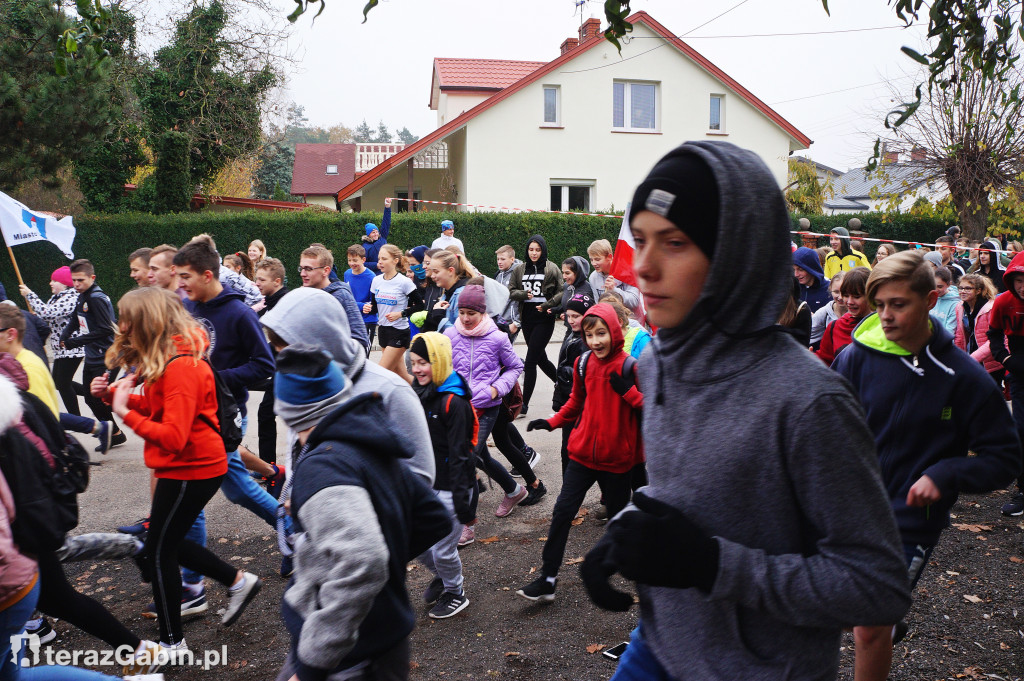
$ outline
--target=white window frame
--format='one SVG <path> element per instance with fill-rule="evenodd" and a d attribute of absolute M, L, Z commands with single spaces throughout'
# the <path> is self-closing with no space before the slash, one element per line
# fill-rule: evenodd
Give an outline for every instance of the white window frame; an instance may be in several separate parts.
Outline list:
<path fill-rule="evenodd" d="M 328 164 L 326 168 L 326 175 L 338 175 L 338 164 Z"/>
<path fill-rule="evenodd" d="M 561 106 L 561 89 L 559 85 L 542 85 L 542 118 L 541 127 L 551 127 L 558 128 L 562 127 Z M 549 90 L 555 92 L 555 121 L 546 121 L 546 97 Z"/>
<path fill-rule="evenodd" d="M 726 121 L 726 95 L 723 93 L 711 93 L 708 102 L 709 106 L 708 113 L 708 133 L 715 135 L 723 135 L 727 134 Z M 712 103 L 716 98 L 719 102 L 719 128 L 713 128 L 711 123 Z"/>
<path fill-rule="evenodd" d="M 561 187 L 561 208 L 558 210 L 569 211 L 569 187 L 585 187 L 589 189 L 589 205 L 584 208 L 582 212 L 593 212 L 596 205 L 596 179 L 580 179 L 552 178 L 549 183 L 549 188 L 557 186 Z"/>
<path fill-rule="evenodd" d="M 660 106 L 661 102 L 660 81 L 626 80 L 616 78 L 613 82 L 612 99 L 612 131 L 617 132 L 656 134 L 660 133 L 660 125 L 662 117 Z M 631 106 L 632 85 L 646 85 L 654 87 L 654 128 L 638 128 L 632 126 Z M 618 83 L 623 85 L 623 127 L 616 126 L 614 118 L 615 106 L 615 87 Z"/>

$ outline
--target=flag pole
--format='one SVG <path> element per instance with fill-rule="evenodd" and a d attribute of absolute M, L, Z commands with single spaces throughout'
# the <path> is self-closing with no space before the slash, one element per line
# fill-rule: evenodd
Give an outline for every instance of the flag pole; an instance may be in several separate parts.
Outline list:
<path fill-rule="evenodd" d="M 7 244 L 7 249 L 13 265 L 14 270 L 20 286 L 24 286 L 24 282 L 14 255 L 12 248 Z M 26 305 L 29 311 L 35 314 L 31 305 L 26 298 Z"/>

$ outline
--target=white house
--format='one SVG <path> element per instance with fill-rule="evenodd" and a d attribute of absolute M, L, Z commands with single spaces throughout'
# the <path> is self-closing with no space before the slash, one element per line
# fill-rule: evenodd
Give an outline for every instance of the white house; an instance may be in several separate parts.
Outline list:
<path fill-rule="evenodd" d="M 568 210 L 622 209 L 653 164 L 670 149 L 686 140 L 725 140 L 758 153 L 771 169 L 781 187 L 786 183 L 788 156 L 811 145 L 809 138 L 734 80 L 643 11 L 627 18 L 634 27 L 629 40 L 623 42 L 621 54 L 602 36 L 599 19 L 588 19 L 580 29 L 580 38 L 565 40 L 559 57 L 547 63 L 460 59 L 435 59 L 430 106 L 438 112 L 438 129 L 356 178 L 337 195 L 356 206 L 380 206 L 385 196 L 407 196 L 411 184 L 414 198 L 513 208 Z M 448 147 L 444 164 L 424 163 L 420 156 L 435 154 L 440 142 Z M 661 42 L 665 49 L 650 49 Z"/>

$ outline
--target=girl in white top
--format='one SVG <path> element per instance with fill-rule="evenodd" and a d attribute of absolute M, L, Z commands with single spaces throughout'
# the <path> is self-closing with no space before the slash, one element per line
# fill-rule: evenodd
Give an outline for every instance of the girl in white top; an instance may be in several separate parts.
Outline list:
<path fill-rule="evenodd" d="M 406 275 L 408 260 L 397 246 L 388 243 L 380 249 L 377 265 L 382 274 L 375 276 L 370 286 L 371 300 L 363 306 L 363 314 L 377 313 L 378 319 L 377 335 L 382 349 L 381 366 L 394 372 L 408 382 L 413 381 L 405 366 L 404 355 L 410 344 L 409 315 L 423 309 L 422 293 Z"/>

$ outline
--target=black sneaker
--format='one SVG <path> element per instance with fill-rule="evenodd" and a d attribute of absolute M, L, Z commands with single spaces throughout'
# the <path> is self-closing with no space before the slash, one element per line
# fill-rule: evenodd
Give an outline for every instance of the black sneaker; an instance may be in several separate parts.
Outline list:
<path fill-rule="evenodd" d="M 205 586 L 197 594 L 183 588 L 180 609 L 180 615 L 182 619 L 200 615 L 206 612 L 209 606 L 206 597 Z M 150 602 L 141 614 L 144 618 L 151 619 L 158 619 L 155 602 Z"/>
<path fill-rule="evenodd" d="M 909 627 L 905 621 L 900 621 L 895 625 L 893 633 L 893 639 L 892 641 L 894 646 L 899 643 L 905 638 L 909 631 Z"/>
<path fill-rule="evenodd" d="M 46 617 L 41 617 L 26 623 L 26 635 L 39 635 L 40 644 L 47 644 L 56 639 L 56 633 L 49 622 Z"/>
<path fill-rule="evenodd" d="M 1014 517 L 1024 515 L 1024 493 L 1018 492 L 1011 497 L 1011 500 L 1002 506 L 1001 511 L 1003 515 L 1012 516 Z"/>
<path fill-rule="evenodd" d="M 119 430 L 111 436 L 110 444 L 110 448 L 114 448 L 123 445 L 127 442 L 127 436 L 121 431 Z"/>
<path fill-rule="evenodd" d="M 528 493 L 527 497 L 519 504 L 522 506 L 530 506 L 539 502 L 541 498 L 546 494 L 547 490 L 543 482 L 539 480 L 536 488 L 531 487 L 527 487 Z"/>
<path fill-rule="evenodd" d="M 424 591 L 423 596 L 425 603 L 432 604 L 436 603 L 444 592 L 443 580 L 439 577 L 435 577 Z"/>
<path fill-rule="evenodd" d="M 526 586 L 516 591 L 516 594 L 530 601 L 549 603 L 554 601 L 557 577 L 554 584 L 550 583 L 544 576 L 541 576 Z"/>
<path fill-rule="evenodd" d="M 457 594 L 450 592 L 444 591 L 440 596 L 436 604 L 428 613 L 431 618 L 436 619 L 442 619 L 452 617 L 469 605 L 469 601 L 464 594 Z"/>
<path fill-rule="evenodd" d="M 95 447 L 94 451 L 101 454 L 105 454 L 110 448 L 112 444 L 112 436 L 114 428 L 114 423 L 107 421 L 98 421 L 96 430 L 92 435 L 97 438 L 99 444 Z"/>

